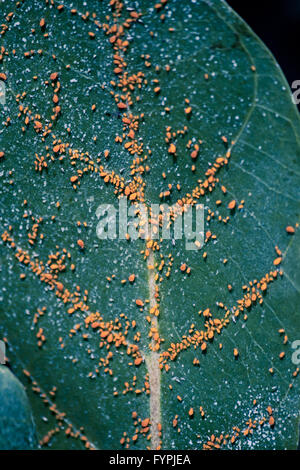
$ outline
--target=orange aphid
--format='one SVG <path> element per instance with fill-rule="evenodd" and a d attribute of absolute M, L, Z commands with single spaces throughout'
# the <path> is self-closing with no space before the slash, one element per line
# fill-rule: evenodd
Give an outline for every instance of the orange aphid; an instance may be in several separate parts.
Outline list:
<path fill-rule="evenodd" d="M 77 245 L 82 249 L 84 249 L 85 244 L 84 244 L 83 240 L 79 239 L 77 241 Z"/>
<path fill-rule="evenodd" d="M 4 151 L 0 151 L 0 158 L 3 158 L 5 154 L 5 152 Z"/>
<path fill-rule="evenodd" d="M 45 19 L 43 18 L 41 19 L 39 24 L 41 28 L 44 28 L 46 23 L 45 24 Z"/>
<path fill-rule="evenodd" d="M 175 154 L 176 152 L 176 146 L 172 143 L 171 143 L 168 149 L 168 152 L 171 154 Z"/>
<path fill-rule="evenodd" d="M 56 285 L 57 289 L 60 291 L 64 290 L 63 289 L 63 284 L 61 282 L 57 282 Z"/>
<path fill-rule="evenodd" d="M 233 201 L 230 201 L 228 205 L 228 209 L 232 210 L 234 209 L 236 205 L 236 201 L 235 200 L 231 200 Z"/>
<path fill-rule="evenodd" d="M 188 413 L 191 418 L 194 414 L 194 409 L 192 408 L 191 407 Z"/>
<path fill-rule="evenodd" d="M 58 77 L 58 72 L 54 72 L 50 74 L 50 77 L 51 81 L 55 81 Z"/>
<path fill-rule="evenodd" d="M 135 278 L 135 274 L 131 274 L 128 278 L 129 282 L 134 282 Z"/>
<path fill-rule="evenodd" d="M 282 259 L 283 258 L 279 257 L 277 258 L 273 261 L 274 266 L 275 265 L 276 266 L 280 264 L 282 260 Z"/>
<path fill-rule="evenodd" d="M 142 427 L 144 427 L 144 428 L 148 426 L 150 422 L 150 420 L 151 419 L 148 418 L 144 419 L 141 423 Z"/>
<path fill-rule="evenodd" d="M 275 425 L 275 421 L 273 416 L 270 416 L 269 421 L 270 426 L 273 427 Z"/>
<path fill-rule="evenodd" d="M 140 299 L 136 299 L 136 305 L 142 307 L 144 306 L 144 302 Z"/>
<path fill-rule="evenodd" d="M 238 349 L 236 348 L 234 348 L 233 353 L 236 358 L 238 357 L 239 353 Z"/>
<path fill-rule="evenodd" d="M 286 232 L 290 234 L 294 234 L 295 232 L 295 228 L 291 226 L 287 226 L 286 228 Z"/>

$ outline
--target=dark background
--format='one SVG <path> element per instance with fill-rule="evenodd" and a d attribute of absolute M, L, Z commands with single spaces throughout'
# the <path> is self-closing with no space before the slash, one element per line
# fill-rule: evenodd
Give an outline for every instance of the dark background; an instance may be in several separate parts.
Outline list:
<path fill-rule="evenodd" d="M 300 0 L 227 0 L 227 2 L 249 25 L 272 52 L 284 73 L 290 86 L 294 80 L 300 80 Z"/>

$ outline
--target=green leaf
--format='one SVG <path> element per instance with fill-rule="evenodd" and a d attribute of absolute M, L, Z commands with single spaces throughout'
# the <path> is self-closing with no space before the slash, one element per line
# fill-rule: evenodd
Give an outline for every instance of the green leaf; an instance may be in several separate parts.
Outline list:
<path fill-rule="evenodd" d="M 144 449 L 148 448 L 181 449 L 223 448 L 228 449 L 296 449 L 298 441 L 299 411 L 299 378 L 297 372 L 299 329 L 299 157 L 299 117 L 286 81 L 272 55 L 243 21 L 222 0 L 151 2 L 147 1 L 127 2 L 88 2 L 89 14 L 79 1 L 59 3 L 33 1 L 18 3 L 10 16 L 7 2 L 1 2 L 2 79 L 6 79 L 6 105 L 1 107 L 1 234 L 1 303 L 0 334 L 7 337 L 12 370 L 28 388 L 40 442 L 52 448 Z M 143 240 L 100 240 L 97 236 L 97 207 L 102 204 L 117 204 L 126 193 L 135 202 L 177 204 L 204 205 L 206 242 L 200 250 L 186 250 L 186 240 L 158 240 L 154 246 Z M 286 232 L 288 226 L 295 228 L 295 234 Z"/>
<path fill-rule="evenodd" d="M 36 446 L 36 441 L 35 428 L 30 405 L 23 386 L 15 376 L 10 371 L 6 366 L 0 365 L 0 450 L 7 450 L 19 449 L 26 450 L 34 449 Z"/>

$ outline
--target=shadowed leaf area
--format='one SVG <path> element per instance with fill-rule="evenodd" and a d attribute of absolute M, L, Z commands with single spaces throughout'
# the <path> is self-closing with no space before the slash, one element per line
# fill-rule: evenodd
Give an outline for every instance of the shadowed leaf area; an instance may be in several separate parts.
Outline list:
<path fill-rule="evenodd" d="M 31 409 L 23 385 L 13 375 L 7 367 L 0 365 L 0 372 L 0 448 L 7 450 L 15 450 L 22 449 L 27 450 L 34 449 L 37 445 Z"/>
<path fill-rule="evenodd" d="M 299 418 L 299 387 L 297 342 L 300 338 L 299 317 L 299 117 L 286 82 L 272 55 L 243 21 L 221 0 L 124 1 L 26 1 L 1 3 L 1 79 L 5 84 L 6 104 L 1 106 L 0 152 L 1 224 L 0 258 L 1 274 L 0 338 L 5 338 L 10 367 L 26 388 L 33 411 L 40 446 L 53 449 L 216 449 L 297 449 Z M 131 207 L 156 203 L 172 206 L 169 223 L 171 230 L 187 208 L 204 205 L 204 243 L 187 251 L 185 239 L 144 238 L 144 219 L 137 217 L 139 238 L 99 239 L 96 232 L 101 204 L 117 205 L 126 196 Z M 158 232 L 166 217 L 148 213 L 148 218 Z"/>

